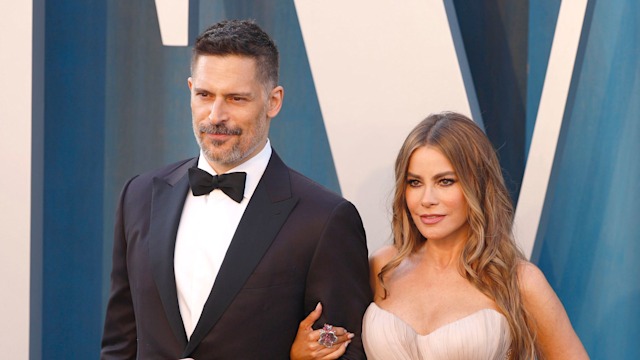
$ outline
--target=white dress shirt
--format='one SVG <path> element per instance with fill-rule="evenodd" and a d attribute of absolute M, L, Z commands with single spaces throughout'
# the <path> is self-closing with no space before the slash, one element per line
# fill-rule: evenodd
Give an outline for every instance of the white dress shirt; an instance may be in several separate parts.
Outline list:
<path fill-rule="evenodd" d="M 262 151 L 252 158 L 227 172 L 247 172 L 243 200 L 238 204 L 219 189 L 213 190 L 210 194 L 195 197 L 189 190 L 184 206 L 177 234 L 174 256 L 174 269 L 179 307 L 187 337 L 190 338 L 199 320 L 205 303 L 208 298 L 224 258 L 243 214 L 268 164 L 272 151 L 269 140 Z M 213 175 L 218 175 L 207 162 L 201 150 L 197 166 Z"/>

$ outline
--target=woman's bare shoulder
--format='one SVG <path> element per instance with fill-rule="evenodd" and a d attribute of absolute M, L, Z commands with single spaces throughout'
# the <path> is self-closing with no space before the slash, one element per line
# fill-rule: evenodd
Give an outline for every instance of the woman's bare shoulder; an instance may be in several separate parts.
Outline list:
<path fill-rule="evenodd" d="M 383 266 L 387 264 L 398 252 L 395 246 L 391 245 L 385 245 L 374 252 L 370 257 L 370 267 L 372 271 L 379 272 Z"/>
<path fill-rule="evenodd" d="M 544 290 L 546 292 L 552 290 L 543 272 L 534 264 L 525 260 L 519 262 L 517 269 L 520 290 L 526 298 L 530 295 L 540 294 L 540 290 Z"/>
<path fill-rule="evenodd" d="M 382 269 L 397 253 L 397 249 L 392 245 L 387 245 L 377 250 L 371 255 L 369 260 L 370 268 L 370 285 L 374 293 L 374 300 L 379 300 L 385 298 L 385 291 L 378 277 Z"/>

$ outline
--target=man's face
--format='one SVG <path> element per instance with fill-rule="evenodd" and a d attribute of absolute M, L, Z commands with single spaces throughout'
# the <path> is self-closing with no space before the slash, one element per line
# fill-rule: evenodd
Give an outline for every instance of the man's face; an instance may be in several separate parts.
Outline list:
<path fill-rule="evenodd" d="M 268 90 L 258 77 L 255 58 L 234 55 L 220 56 L 203 55 L 198 57 L 192 70 L 192 76 L 188 80 L 191 96 L 192 121 L 195 137 L 207 160 L 216 172 L 223 173 L 235 167 L 259 153 L 266 143 L 271 118 L 275 117 L 279 111 L 282 103 L 283 88 L 279 86 Z"/>

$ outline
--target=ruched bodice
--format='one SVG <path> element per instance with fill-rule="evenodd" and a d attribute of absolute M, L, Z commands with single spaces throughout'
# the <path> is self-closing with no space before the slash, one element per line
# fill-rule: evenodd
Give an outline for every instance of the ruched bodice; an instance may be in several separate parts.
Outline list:
<path fill-rule="evenodd" d="M 455 360 L 506 359 L 511 340 L 508 323 L 503 315 L 492 309 L 483 309 L 441 327 L 426 335 L 421 335 L 415 332 L 406 322 L 372 302 L 364 316 L 362 337 L 368 360 L 412 360 L 416 359 L 441 360 Z"/>

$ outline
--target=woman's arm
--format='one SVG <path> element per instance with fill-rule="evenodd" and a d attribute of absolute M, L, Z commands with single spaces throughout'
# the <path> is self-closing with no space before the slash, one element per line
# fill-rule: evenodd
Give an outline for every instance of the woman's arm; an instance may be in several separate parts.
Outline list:
<path fill-rule="evenodd" d="M 557 359 L 589 359 L 588 355 L 572 326 L 563 305 L 539 268 L 529 262 L 523 262 L 519 267 L 518 272 L 521 292 L 525 309 L 531 318 L 536 336 L 536 343 L 546 359 L 552 360 Z"/>
<path fill-rule="evenodd" d="M 354 335 L 347 332 L 343 327 L 333 327 L 337 339 L 333 346 L 327 347 L 318 343 L 321 330 L 313 330 L 312 326 L 322 313 L 322 306 L 319 302 L 315 309 L 300 323 L 298 331 L 290 352 L 290 356 L 291 360 L 328 360 L 337 359 L 345 353 L 346 349 Z"/>

